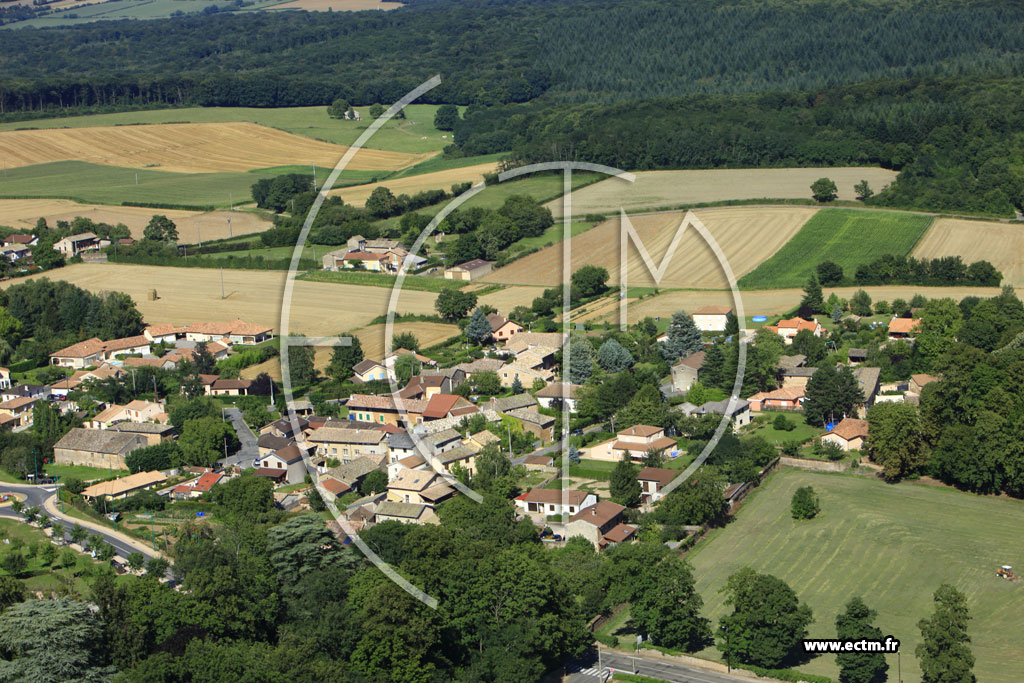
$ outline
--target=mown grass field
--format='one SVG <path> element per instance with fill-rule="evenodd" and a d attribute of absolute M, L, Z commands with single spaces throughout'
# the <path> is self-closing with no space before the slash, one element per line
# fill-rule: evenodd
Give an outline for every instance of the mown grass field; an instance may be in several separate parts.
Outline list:
<path fill-rule="evenodd" d="M 60 161 L 12 169 L 8 169 L 6 175 L 0 175 L 0 197 L 13 198 L 64 198 L 86 203 L 118 205 L 125 202 L 183 205 L 191 207 L 214 206 L 226 209 L 232 202 L 236 204 L 251 201 L 251 186 L 261 178 L 273 178 L 275 173 L 224 172 L 220 173 L 173 173 L 159 170 L 126 168 L 78 161 Z"/>
<path fill-rule="evenodd" d="M 834 618 L 851 596 L 860 595 L 879 615 L 876 623 L 883 632 L 901 640 L 903 680 L 920 680 L 920 670 L 913 652 L 921 637 L 916 623 L 933 610 L 932 594 L 941 583 L 950 583 L 966 594 L 972 618 L 969 627 L 978 680 L 988 683 L 1015 683 L 1020 680 L 1024 655 L 1024 582 L 1011 583 L 995 578 L 995 571 L 1002 563 L 1024 568 L 1024 549 L 1019 538 L 1024 519 L 1024 502 L 977 496 L 944 488 L 905 484 L 892 486 L 866 477 L 784 470 L 772 475 L 746 502 L 731 524 L 713 533 L 690 554 L 706 615 L 716 622 L 728 610 L 719 591 L 730 574 L 744 566 L 775 575 L 787 582 L 812 609 L 816 620 L 810 627 L 810 637 L 835 638 Z M 814 520 L 795 522 L 789 514 L 790 499 L 797 487 L 811 484 L 820 497 L 822 512 Z M 834 656 L 821 656 L 799 669 L 837 678 Z M 891 657 L 889 681 L 896 681 L 896 659 Z M 703 654 L 721 658 L 715 648 Z"/>
<path fill-rule="evenodd" d="M 847 277 L 852 277 L 857 266 L 868 263 L 885 254 L 908 255 L 931 225 L 932 217 L 906 213 L 830 208 L 821 210 L 804 224 L 796 234 L 768 259 L 739 279 L 739 287 L 754 289 L 803 287 L 819 263 L 830 260 L 842 266 Z"/>
<path fill-rule="evenodd" d="M 53 118 L 0 124 L 0 131 L 53 128 L 70 128 L 170 123 L 201 123 L 246 122 L 259 124 L 316 140 L 342 145 L 352 145 L 369 124 L 369 107 L 358 107 L 362 121 L 347 121 L 332 119 L 327 115 L 327 107 L 280 108 L 202 107 L 165 109 Z M 439 151 L 451 141 L 451 133 L 439 131 L 432 126 L 437 105 L 412 104 L 406 107 L 406 120 L 392 119 L 370 139 L 365 147 L 415 154 Z M 307 163 L 307 159 L 295 159 L 293 163 Z M 179 0 L 167 0 L 179 4 Z"/>

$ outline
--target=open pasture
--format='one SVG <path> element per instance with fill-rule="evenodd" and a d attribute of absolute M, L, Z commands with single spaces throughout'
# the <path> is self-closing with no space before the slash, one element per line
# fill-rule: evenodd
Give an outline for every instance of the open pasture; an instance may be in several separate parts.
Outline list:
<path fill-rule="evenodd" d="M 286 271 L 258 271 L 87 263 L 78 264 L 35 276 L 67 281 L 93 292 L 117 290 L 130 294 L 148 323 L 183 324 L 197 320 L 224 321 L 240 318 L 251 322 L 272 325 L 279 332 Z M 336 335 L 365 325 L 378 316 L 386 313 L 391 291 L 387 288 L 296 281 L 291 306 L 290 332 L 314 336 Z M 402 291 L 396 309 L 402 313 L 432 311 L 435 294 L 421 291 Z M 157 289 L 158 299 L 151 302 L 149 295 L 152 289 Z M 1 283 L 5 288 L 23 280 L 16 279 Z M 223 276 L 225 298 L 221 298 L 221 280 Z"/>
<path fill-rule="evenodd" d="M 348 147 L 318 141 L 248 122 L 225 122 L 221 123 L 190 123 L 61 129 L 17 130 L 0 132 L 0 157 L 9 169 L 57 161 L 76 160 L 119 167 L 151 168 L 180 173 L 198 173 L 253 170 L 299 163 L 334 168 Z M 382 150 L 364 149 L 358 152 L 348 166 L 354 170 L 392 171 L 410 166 L 430 156 Z"/>
<path fill-rule="evenodd" d="M 729 575 L 746 565 L 785 580 L 812 609 L 815 621 L 808 627 L 812 638 L 835 638 L 835 618 L 850 598 L 859 595 L 878 613 L 877 627 L 901 641 L 903 681 L 920 681 L 921 673 L 913 650 L 921 639 L 917 621 L 933 612 L 932 595 L 942 582 L 952 584 L 966 595 L 972 618 L 968 627 L 978 680 L 993 683 L 1017 683 L 1024 660 L 1024 585 L 995 578 L 995 570 L 1002 564 L 1024 567 L 1024 550 L 1019 541 L 1019 530 L 1024 521 L 1024 505 L 1020 501 L 978 496 L 938 487 L 888 484 L 864 477 L 781 470 L 753 493 L 730 525 L 715 532 L 690 554 L 699 592 L 705 601 L 705 614 L 716 623 L 729 610 L 720 591 Z M 821 512 L 815 519 L 797 522 L 791 519 L 789 507 L 793 491 L 804 485 L 812 485 L 821 501 Z M 834 655 L 817 657 L 799 670 L 839 679 Z M 890 656 L 889 681 L 897 681 L 897 658 Z M 716 649 L 706 652 L 720 658 Z"/>
<path fill-rule="evenodd" d="M 832 261 L 843 267 L 846 277 L 852 277 L 857 267 L 887 254 L 902 256 L 910 253 L 934 219 L 928 215 L 898 212 L 831 208 L 821 210 L 811 219 L 780 249 L 750 273 L 740 279 L 740 286 L 746 288 L 779 288 L 804 286 L 820 262 Z"/>
<path fill-rule="evenodd" d="M 607 179 L 574 193 L 572 206 L 574 214 L 599 213 L 617 213 L 621 207 L 627 211 L 676 207 L 699 203 L 757 199 L 811 199 L 810 184 L 823 176 L 836 181 L 839 199 L 854 200 L 853 186 L 864 178 L 876 192 L 896 178 L 896 172 L 879 168 L 855 167 L 848 168 L 725 169 L 695 170 L 644 171 L 636 173 L 636 180 L 632 183 L 616 178 Z M 559 201 L 548 204 L 555 215 L 560 215 L 562 208 Z"/>
<path fill-rule="evenodd" d="M 995 222 L 944 218 L 937 218 L 913 250 L 912 256 L 919 258 L 936 258 L 946 256 L 960 256 L 967 263 L 986 259 L 1002 272 L 1006 284 L 1017 286 L 1024 285 L 1024 260 L 1021 256 L 1024 252 L 1024 225 Z"/>
<path fill-rule="evenodd" d="M 786 243 L 817 210 L 812 208 L 788 207 L 751 208 L 734 207 L 696 210 L 695 214 L 706 226 L 725 254 L 736 277 L 752 270 Z M 630 241 L 627 254 L 628 282 L 629 286 L 659 286 L 663 288 L 727 288 L 728 280 L 712 250 L 695 229 L 687 228 L 660 282 L 655 281 L 635 245 Z M 620 256 L 620 218 L 615 217 L 573 238 L 572 247 L 572 272 L 587 264 L 600 265 L 609 271 L 611 285 L 619 282 Z M 560 283 L 563 269 L 562 245 L 556 244 L 516 261 L 486 276 L 484 281 L 517 284 L 540 284 L 551 286 Z M 683 211 L 633 216 L 629 219 L 657 267 L 661 263 L 684 216 Z"/>

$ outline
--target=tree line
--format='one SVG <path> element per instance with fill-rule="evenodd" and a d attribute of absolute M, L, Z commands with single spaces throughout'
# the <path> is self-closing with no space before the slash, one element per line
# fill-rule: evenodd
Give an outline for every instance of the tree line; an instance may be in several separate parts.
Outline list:
<path fill-rule="evenodd" d="M 886 254 L 869 263 L 859 265 L 855 271 L 852 283 L 862 285 L 899 284 L 903 285 L 946 286 L 966 285 L 975 286 L 998 287 L 1002 280 L 1002 273 L 985 259 L 966 264 L 959 255 L 928 259 Z M 850 282 L 842 267 L 831 261 L 824 261 L 815 268 L 819 284 L 837 286 Z"/>

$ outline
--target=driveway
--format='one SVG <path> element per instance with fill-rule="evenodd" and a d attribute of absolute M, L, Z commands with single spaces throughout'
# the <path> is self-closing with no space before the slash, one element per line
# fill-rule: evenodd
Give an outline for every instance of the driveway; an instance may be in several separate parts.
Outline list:
<path fill-rule="evenodd" d="M 241 411 L 235 407 L 224 407 L 223 412 L 225 417 L 231 422 L 240 444 L 240 449 L 230 456 L 219 461 L 222 466 L 226 467 L 238 465 L 243 468 L 251 467 L 258 455 L 257 437 L 244 421 Z"/>

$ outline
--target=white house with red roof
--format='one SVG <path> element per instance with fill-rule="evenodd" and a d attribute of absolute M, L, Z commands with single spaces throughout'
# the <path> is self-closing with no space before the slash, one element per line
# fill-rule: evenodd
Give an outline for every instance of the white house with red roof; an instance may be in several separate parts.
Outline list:
<path fill-rule="evenodd" d="M 814 320 L 808 320 L 798 317 L 781 320 L 775 325 L 766 326 L 766 329 L 776 333 L 784 339 L 785 343 L 790 344 L 797 334 L 803 330 L 808 330 L 818 337 L 824 336 L 825 331 L 818 321 Z"/>
<path fill-rule="evenodd" d="M 668 455 L 678 447 L 675 439 L 665 436 L 664 428 L 647 425 L 637 425 L 617 431 L 617 437 L 585 449 L 587 458 L 615 462 L 621 460 L 627 453 L 633 461 L 643 460 L 649 450 L 654 450 L 663 455 Z"/>

